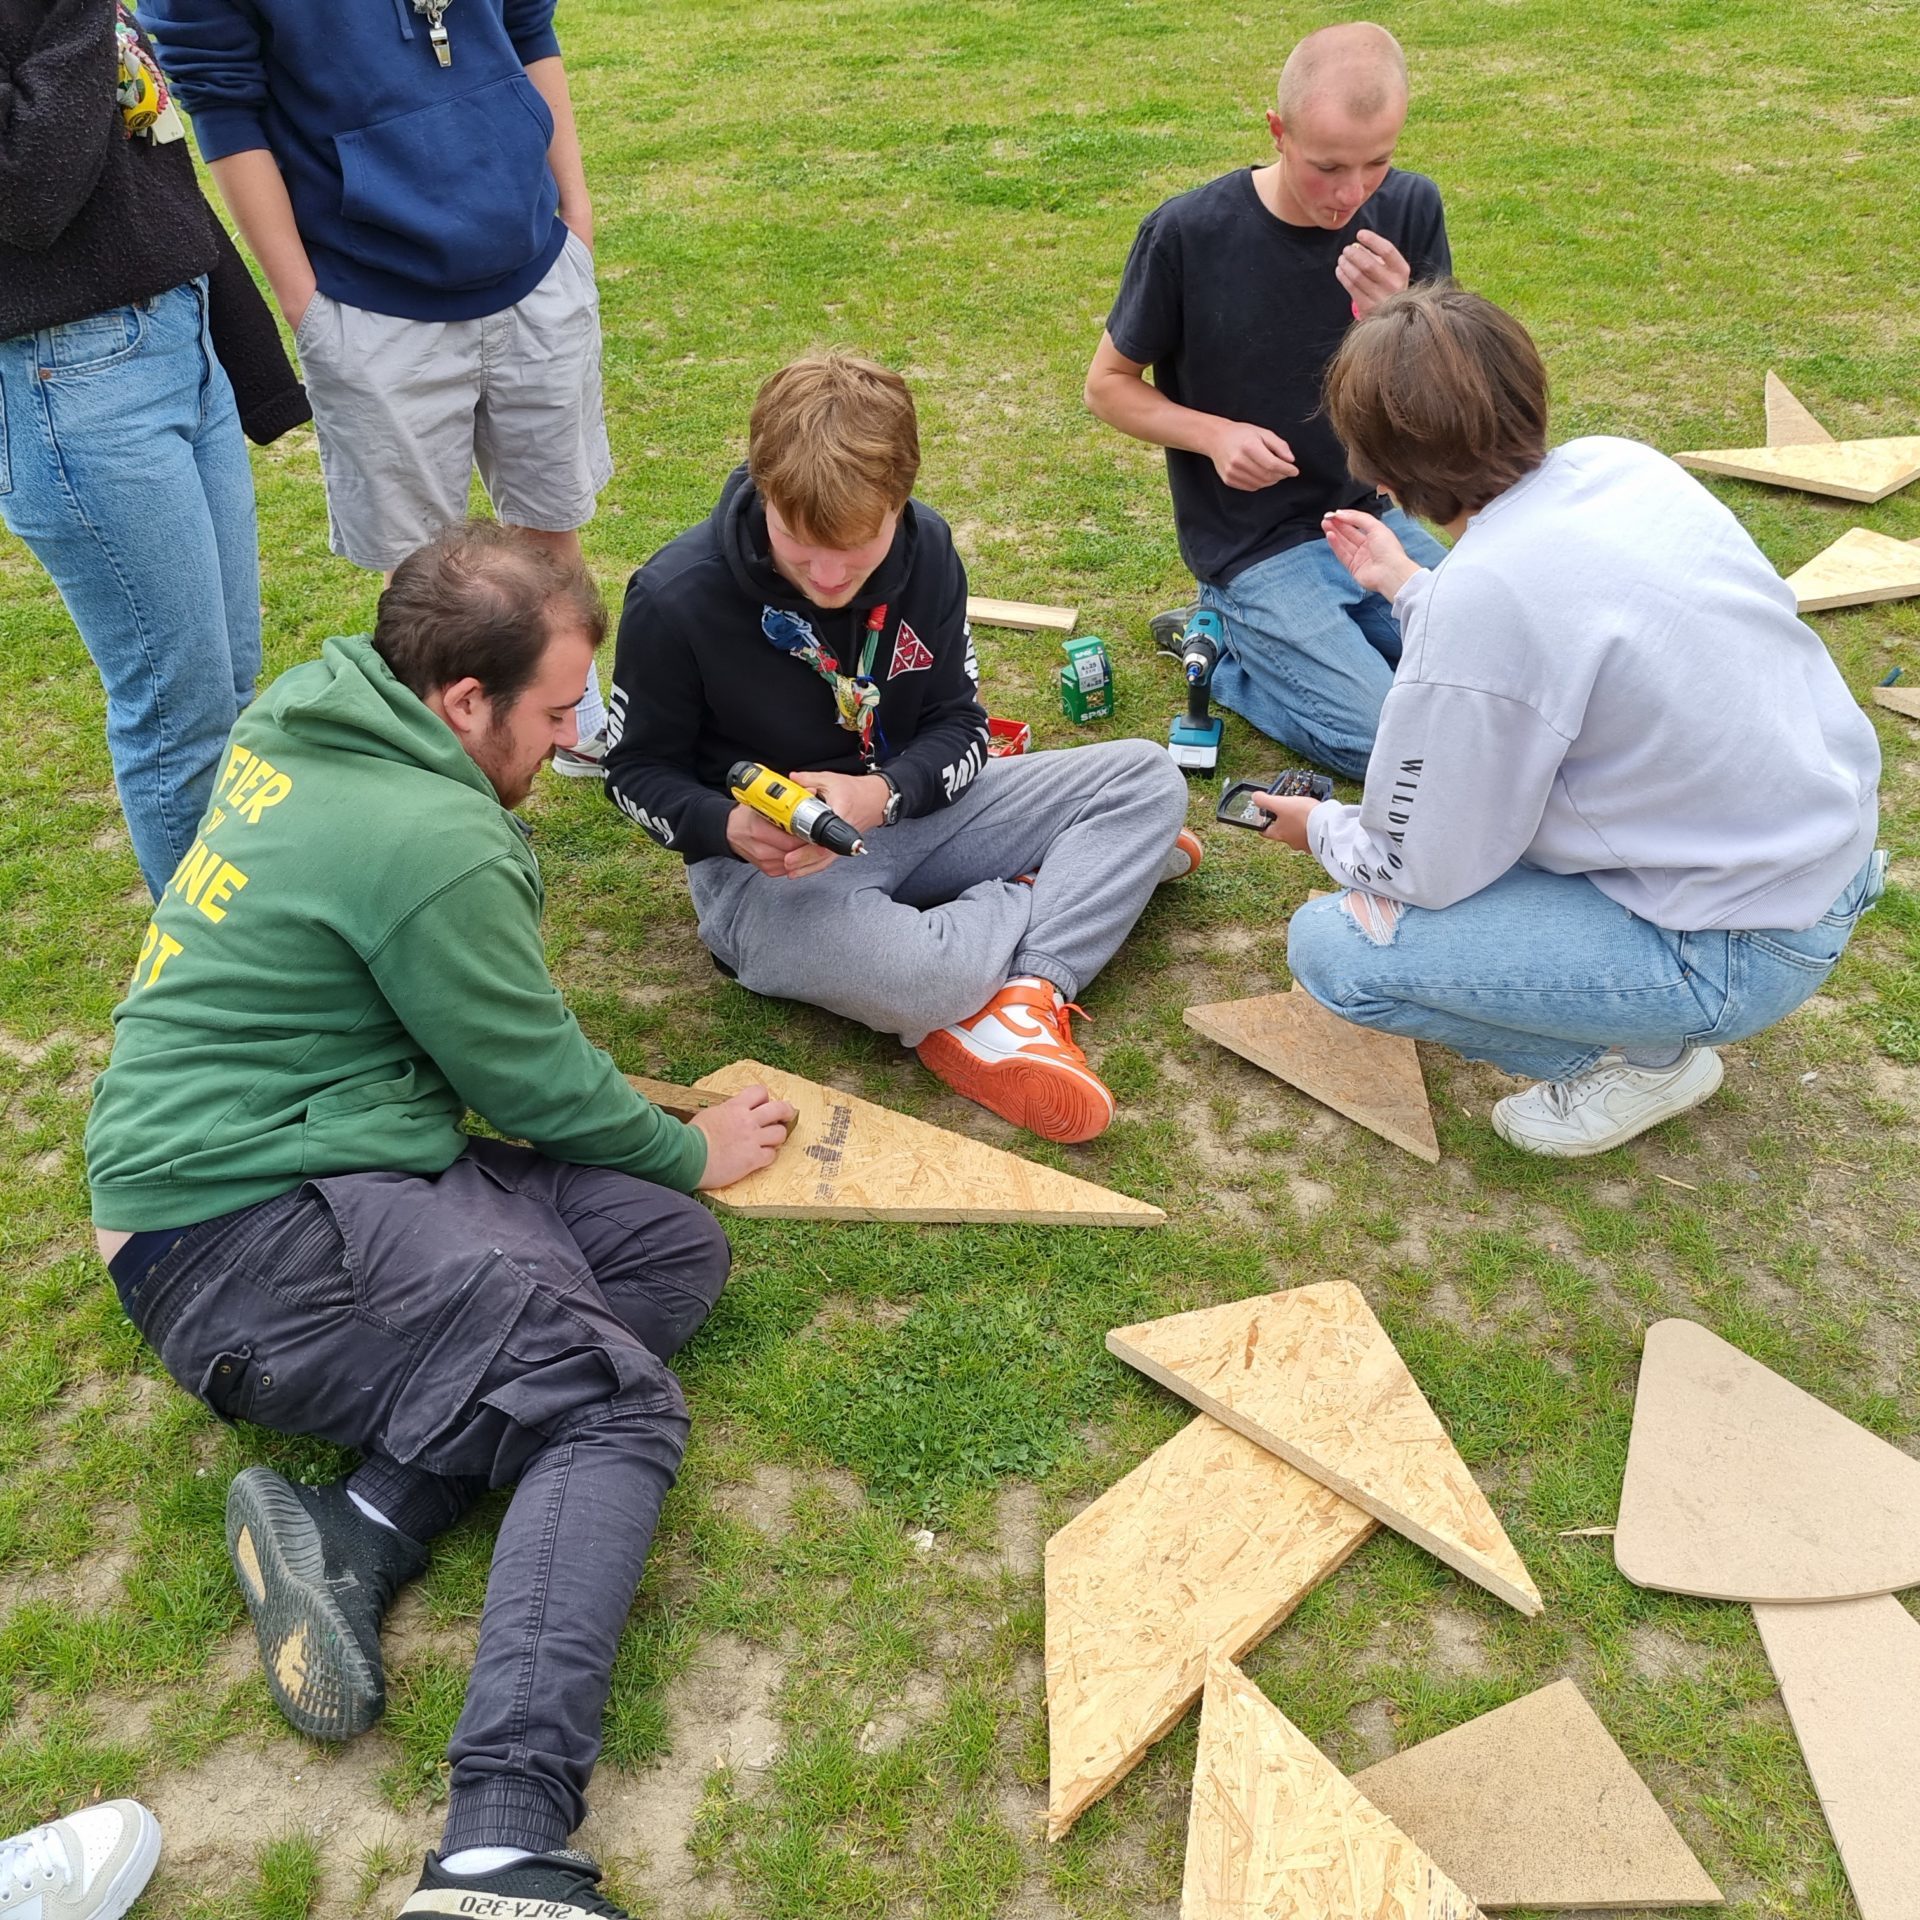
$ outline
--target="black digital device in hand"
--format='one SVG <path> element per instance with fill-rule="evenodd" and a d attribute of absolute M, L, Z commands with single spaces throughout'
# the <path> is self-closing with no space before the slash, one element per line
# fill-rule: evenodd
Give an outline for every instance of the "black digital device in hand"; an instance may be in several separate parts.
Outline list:
<path fill-rule="evenodd" d="M 1224 823 L 1261 831 L 1268 825 L 1271 816 L 1254 806 L 1250 797 L 1254 794 L 1268 794 L 1284 797 L 1308 797 L 1317 801 L 1333 798 L 1332 780 L 1327 776 L 1307 769 L 1286 769 L 1268 781 L 1244 780 L 1230 783 L 1224 789 L 1216 810 L 1216 818 Z"/>

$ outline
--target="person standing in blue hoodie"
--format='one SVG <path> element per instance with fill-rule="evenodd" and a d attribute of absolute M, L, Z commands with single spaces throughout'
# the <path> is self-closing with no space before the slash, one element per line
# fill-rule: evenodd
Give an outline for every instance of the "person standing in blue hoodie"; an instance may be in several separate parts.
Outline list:
<path fill-rule="evenodd" d="M 217 185 L 293 330 L 315 414 L 335 553 L 386 574 L 441 527 L 462 520 L 476 464 L 498 518 L 530 532 L 570 562 L 612 465 L 602 413 L 598 300 L 592 260 L 593 217 L 550 0 L 147 0 L 142 12 Z M 606 713 L 592 678 L 577 715 L 581 750 L 556 760 L 561 772 L 595 774 Z"/>

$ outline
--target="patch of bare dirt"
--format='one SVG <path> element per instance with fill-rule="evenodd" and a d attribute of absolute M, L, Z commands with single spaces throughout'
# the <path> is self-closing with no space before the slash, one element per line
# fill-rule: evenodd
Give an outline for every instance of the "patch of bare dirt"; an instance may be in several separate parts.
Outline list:
<path fill-rule="evenodd" d="M 1479 1674 L 1489 1670 L 1490 1664 L 1485 1647 L 1484 1628 L 1480 1620 L 1473 1615 L 1443 1606 L 1435 1609 L 1428 1620 L 1431 1657 L 1445 1672 Z"/>
<path fill-rule="evenodd" d="M 1398 1750 L 1397 1730 L 1386 1701 L 1377 1699 L 1362 1704 L 1349 1713 L 1346 1724 L 1359 1748 L 1361 1757 L 1346 1769 L 1350 1773 L 1390 1757 Z"/>
<path fill-rule="evenodd" d="M 734 1899 L 723 1875 L 701 1878 L 688 1846 L 710 1774 L 722 1766 L 735 1774 L 736 1790 L 749 1799 L 779 1752 L 783 1736 L 775 1705 L 786 1673 L 780 1654 L 729 1635 L 716 1635 L 705 1643 L 692 1666 L 669 1687 L 665 1705 L 672 1738 L 670 1754 L 657 1767 L 628 1773 L 602 1764 L 591 1788 L 592 1810 L 576 1844 L 600 1858 L 621 1860 L 625 1882 L 646 1892 L 667 1916 L 706 1910 L 734 1911 Z"/>
<path fill-rule="evenodd" d="M 946 1690 L 938 1679 L 924 1672 L 916 1672 L 908 1676 L 896 1696 L 882 1704 L 861 1730 L 856 1743 L 861 1753 L 872 1754 L 890 1751 L 900 1745 L 912 1732 L 935 1716 L 945 1700 Z"/>
<path fill-rule="evenodd" d="M 426 1803 L 402 1814 L 387 1804 L 377 1782 L 394 1757 L 390 1744 L 377 1732 L 338 1747 L 323 1747 L 288 1736 L 259 1746 L 235 1741 L 216 1749 L 193 1767 L 145 1780 L 140 1797 L 157 1813 L 164 1835 L 163 1869 L 176 1884 L 202 1893 L 244 1880 L 265 1841 L 290 1832 L 310 1834 L 320 1846 L 321 1884 L 313 1920 L 339 1920 L 356 1911 L 363 1865 L 378 1849 L 388 1851 L 403 1863 L 376 1888 L 366 1911 L 391 1914 L 412 1885 L 425 1851 L 436 1842 L 443 1811 Z"/>
<path fill-rule="evenodd" d="M 1679 1678 L 1698 1678 L 1706 1672 L 1712 1658 L 1707 1650 L 1692 1645 L 1658 1626 L 1643 1624 L 1631 1629 L 1629 1635 L 1629 1658 L 1633 1671 L 1640 1676 L 1657 1681 Z"/>
<path fill-rule="evenodd" d="M 783 1465 L 768 1463 L 756 1467 L 749 1479 L 721 1486 L 712 1491 L 713 1504 L 722 1512 L 744 1521 L 772 1539 L 788 1531 L 795 1502 L 808 1491 L 826 1491 L 837 1504 L 852 1512 L 865 1504 L 864 1493 L 854 1476 L 836 1468 L 799 1472 Z"/>

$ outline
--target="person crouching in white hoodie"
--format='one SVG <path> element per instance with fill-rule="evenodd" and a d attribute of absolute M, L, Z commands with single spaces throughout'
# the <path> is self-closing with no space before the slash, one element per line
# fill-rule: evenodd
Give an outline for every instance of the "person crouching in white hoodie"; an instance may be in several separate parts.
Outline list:
<path fill-rule="evenodd" d="M 1875 732 L 1774 568 L 1724 505 L 1654 448 L 1600 435 L 1547 449 L 1547 371 L 1521 323 L 1479 296 L 1439 283 L 1393 296 L 1352 329 L 1326 375 L 1326 405 L 1353 467 L 1455 542 L 1438 566 L 1418 567 L 1380 520 L 1356 511 L 1328 515 L 1327 539 L 1358 584 L 1391 600 L 1405 649 L 1382 714 L 1360 804 L 1263 797 L 1268 837 L 1311 854 L 1345 891 L 1308 904 L 1290 922 L 1287 959 L 1298 983 L 1343 1019 L 1451 1048 L 1539 1082 L 1494 1106 L 1494 1127 L 1518 1148 L 1555 1157 L 1598 1154 L 1711 1097 L 1723 1078 L 1717 1047 L 1777 1023 L 1821 987 L 1884 881 L 1885 855 L 1874 851 L 1880 759 Z"/>

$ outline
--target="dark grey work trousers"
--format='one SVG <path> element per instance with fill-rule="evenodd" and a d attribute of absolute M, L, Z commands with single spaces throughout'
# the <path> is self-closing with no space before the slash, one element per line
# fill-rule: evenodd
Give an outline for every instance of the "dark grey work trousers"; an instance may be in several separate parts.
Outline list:
<path fill-rule="evenodd" d="M 349 1484 L 407 1535 L 424 1542 L 453 1523 L 485 1489 L 516 1485 L 493 1556 L 474 1670 L 451 1747 L 452 1783 L 444 1849 L 500 1844 L 542 1851 L 561 1845 L 584 1816 L 613 1660 L 663 1500 L 683 1458 L 689 1416 L 667 1362 L 706 1318 L 724 1286 L 729 1256 L 723 1232 L 697 1201 L 616 1172 L 557 1163 L 523 1148 L 478 1140 L 437 1179 L 379 1172 L 315 1180 L 280 1198 L 193 1229 L 121 1294 L 127 1312 L 175 1380 L 222 1416 L 356 1447 L 363 1457 Z"/>

